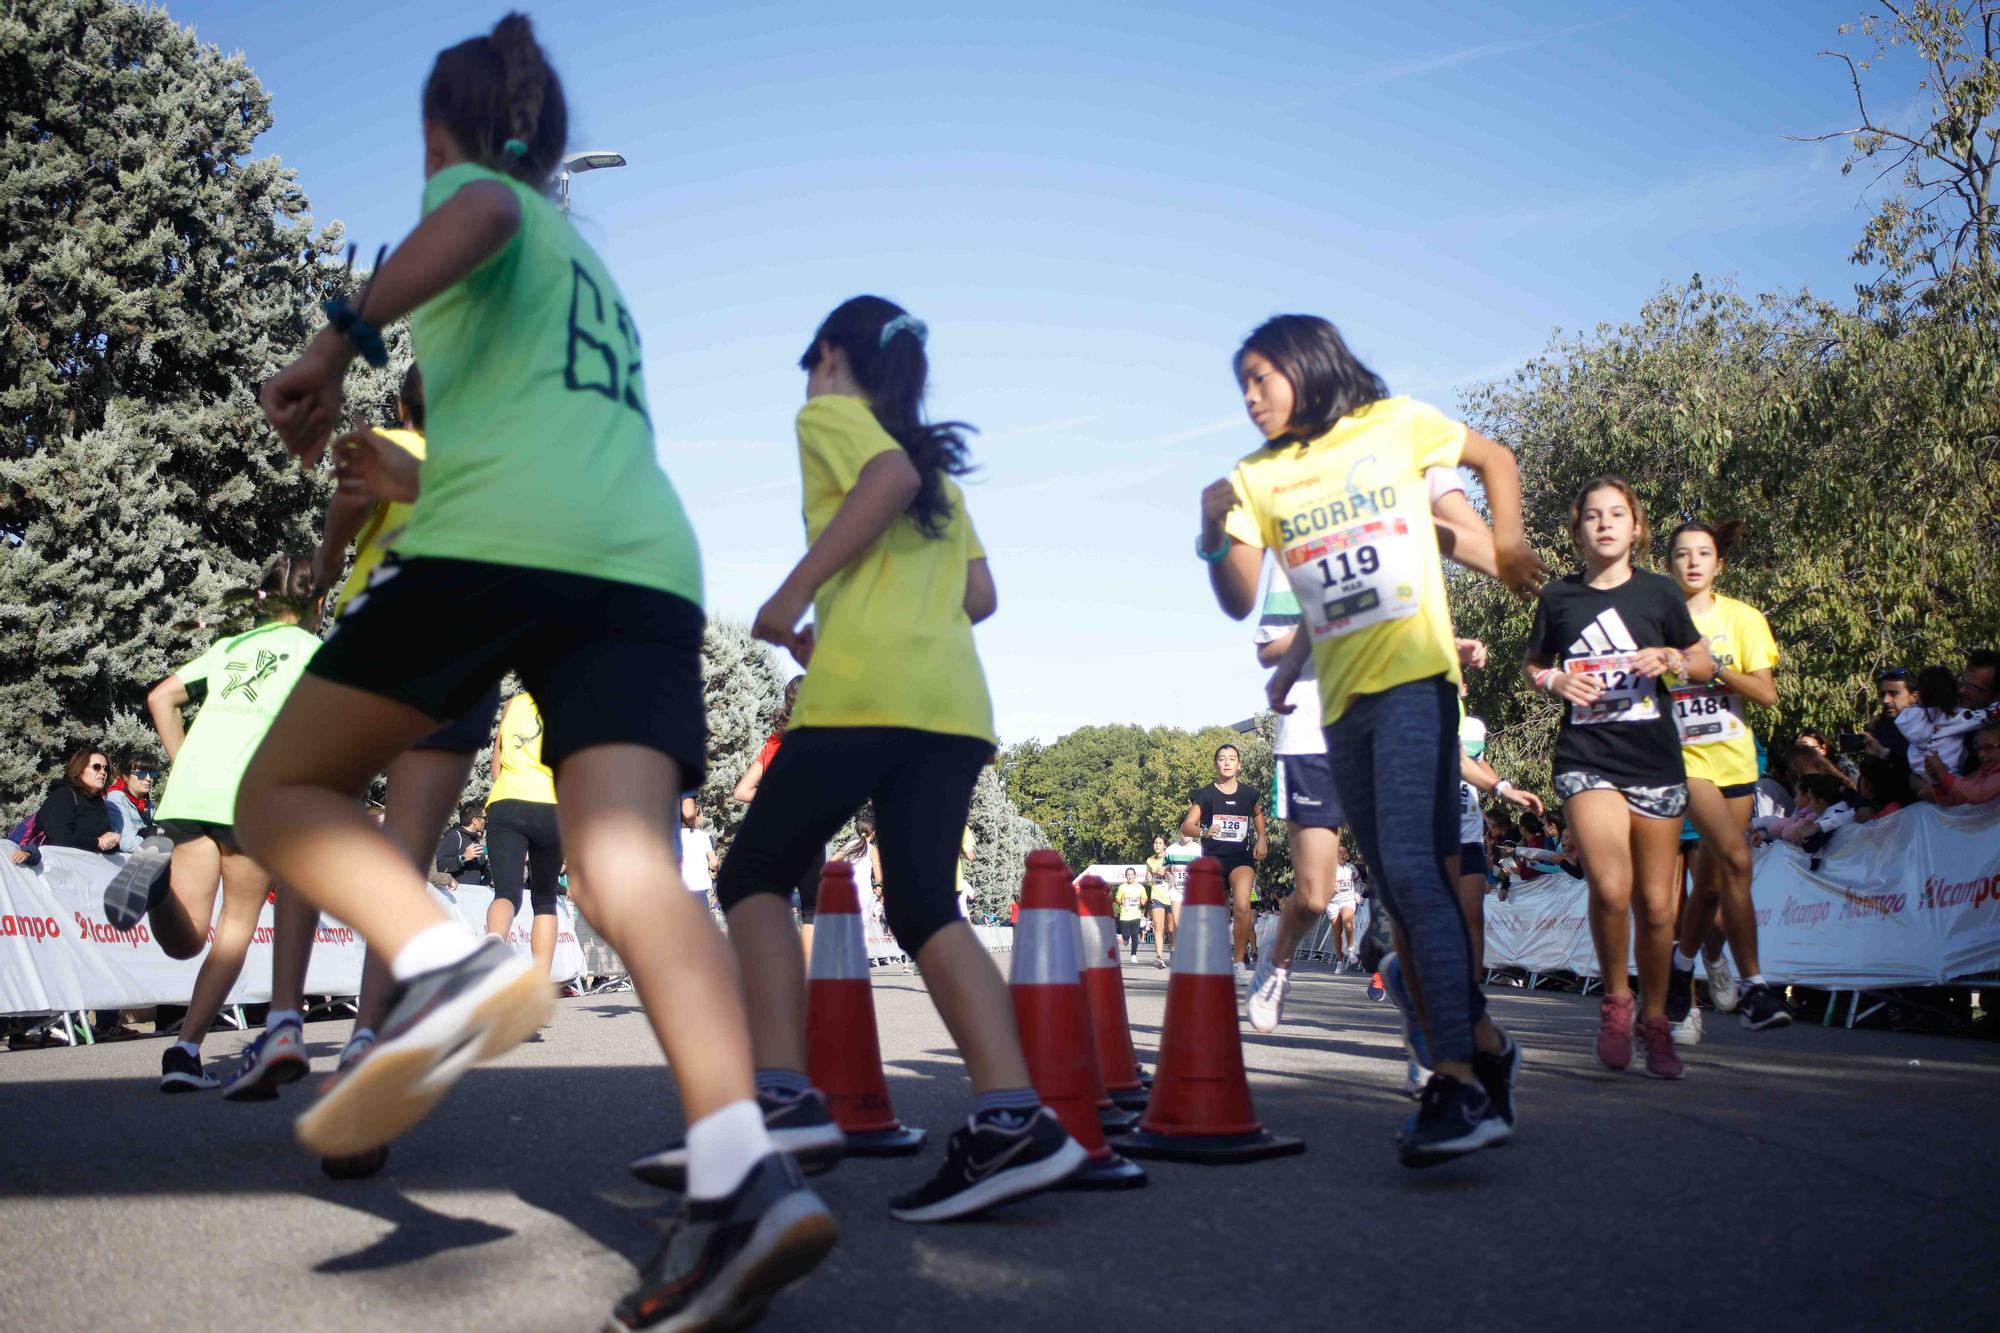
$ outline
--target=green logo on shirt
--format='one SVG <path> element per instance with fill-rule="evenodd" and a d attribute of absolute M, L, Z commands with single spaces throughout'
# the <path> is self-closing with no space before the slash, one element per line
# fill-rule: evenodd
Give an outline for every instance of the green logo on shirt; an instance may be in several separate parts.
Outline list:
<path fill-rule="evenodd" d="M 259 649 L 252 664 L 233 660 L 225 664 L 231 680 L 221 692 L 221 698 L 226 699 L 240 691 L 247 701 L 254 704 L 258 701 L 257 687 L 267 681 L 276 672 L 283 656 Z"/>

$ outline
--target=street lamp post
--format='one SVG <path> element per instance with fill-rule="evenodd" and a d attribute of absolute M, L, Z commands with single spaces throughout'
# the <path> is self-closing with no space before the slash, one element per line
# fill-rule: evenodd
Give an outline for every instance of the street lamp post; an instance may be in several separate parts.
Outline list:
<path fill-rule="evenodd" d="M 564 155 L 559 176 L 559 199 L 562 212 L 566 218 L 569 213 L 570 180 L 572 175 L 594 170 L 627 166 L 627 159 L 619 152 L 607 150 L 585 150 Z"/>

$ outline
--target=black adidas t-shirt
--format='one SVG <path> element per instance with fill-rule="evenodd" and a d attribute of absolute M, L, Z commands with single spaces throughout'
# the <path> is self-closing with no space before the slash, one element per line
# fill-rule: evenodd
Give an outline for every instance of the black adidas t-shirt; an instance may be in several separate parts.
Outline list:
<path fill-rule="evenodd" d="M 1678 586 L 1668 577 L 1636 570 L 1628 581 L 1611 589 L 1592 588 L 1579 573 L 1543 586 L 1529 642 L 1533 650 L 1567 672 L 1593 674 L 1607 688 L 1597 703 L 1588 707 L 1566 703 L 1553 764 L 1554 772 L 1588 771 L 1621 786 L 1664 786 L 1685 781 L 1685 770 L 1668 687 L 1663 678 L 1648 679 L 1628 669 L 1628 657 L 1639 649 L 1663 647 L 1686 649 L 1701 640 Z"/>
<path fill-rule="evenodd" d="M 1251 847 L 1254 836 L 1253 814 L 1258 802 L 1258 796 L 1239 779 L 1235 793 L 1223 793 L 1214 783 L 1199 789 L 1190 798 L 1200 813 L 1202 828 L 1201 844 L 1204 855 L 1222 857 L 1238 855 Z M 1210 837 L 1211 832 L 1216 830 L 1219 817 L 1224 837 Z"/>

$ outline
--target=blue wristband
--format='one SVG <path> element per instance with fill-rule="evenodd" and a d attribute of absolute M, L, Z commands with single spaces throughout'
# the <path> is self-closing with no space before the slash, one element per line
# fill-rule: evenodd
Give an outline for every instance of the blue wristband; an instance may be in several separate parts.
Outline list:
<path fill-rule="evenodd" d="M 337 297 L 324 303 L 323 308 L 331 327 L 350 342 L 365 362 L 373 367 L 380 368 L 387 365 L 388 358 L 386 348 L 380 331 L 360 318 L 345 297 Z"/>
<path fill-rule="evenodd" d="M 1220 547 L 1214 553 L 1203 548 L 1201 535 L 1197 534 L 1195 542 L 1195 549 L 1198 556 L 1207 563 L 1213 564 L 1220 563 L 1226 556 L 1233 543 L 1233 539 L 1225 533 Z"/>

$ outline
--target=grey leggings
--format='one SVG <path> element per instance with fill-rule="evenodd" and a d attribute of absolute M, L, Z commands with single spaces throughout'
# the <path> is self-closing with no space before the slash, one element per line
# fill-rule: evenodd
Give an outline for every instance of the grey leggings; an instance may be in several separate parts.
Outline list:
<path fill-rule="evenodd" d="M 1473 1028 L 1485 1013 L 1484 998 L 1472 973 L 1469 935 L 1449 869 L 1457 857 L 1458 708 L 1455 689 L 1443 676 L 1398 685 L 1380 693 L 1359 695 L 1325 733 L 1337 794 L 1376 883 L 1377 900 L 1401 926 L 1411 955 L 1401 961 L 1416 974 L 1422 994 L 1430 1049 L 1437 1061 L 1469 1061 L 1474 1053 Z"/>

